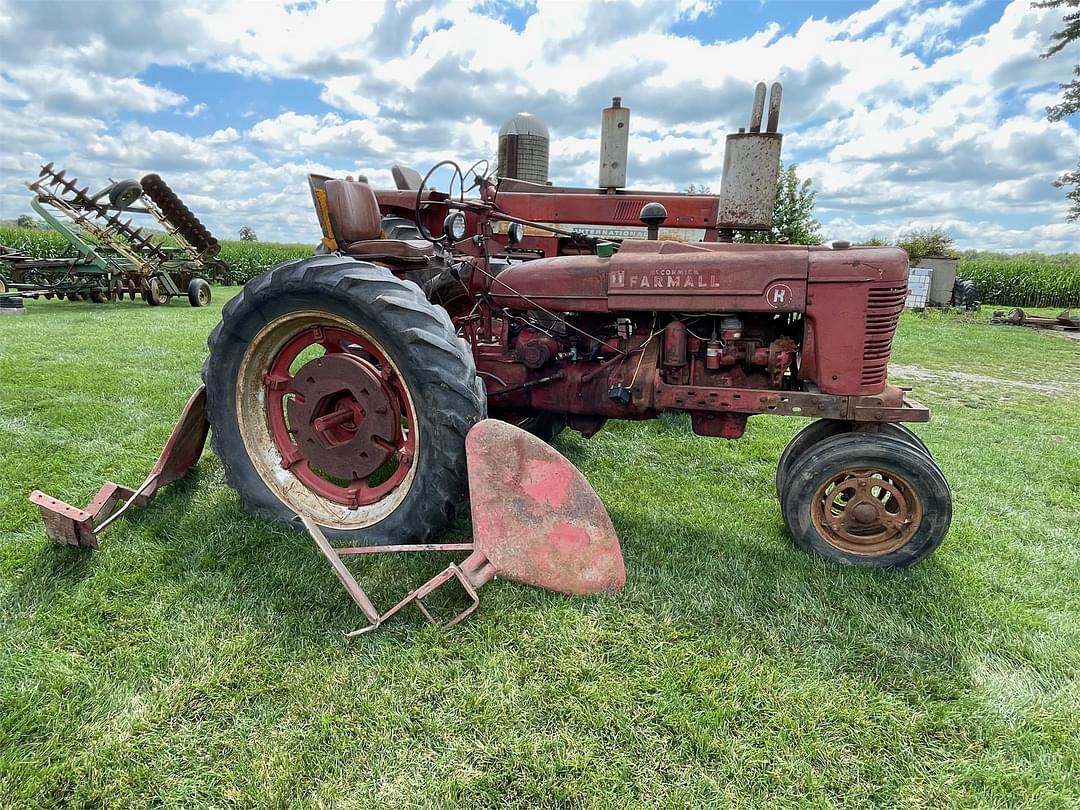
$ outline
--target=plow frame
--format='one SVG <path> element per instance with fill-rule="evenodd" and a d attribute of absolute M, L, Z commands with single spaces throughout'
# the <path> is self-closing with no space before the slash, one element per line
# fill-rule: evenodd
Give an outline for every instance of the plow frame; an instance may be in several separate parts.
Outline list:
<path fill-rule="evenodd" d="M 39 507 L 48 538 L 58 544 L 97 549 L 100 534 L 134 506 L 145 507 L 153 500 L 159 489 L 184 477 L 196 464 L 202 453 L 209 430 L 209 423 L 205 414 L 206 390 L 202 385 L 189 398 L 178 421 L 150 473 L 136 489 L 109 481 L 103 485 L 84 510 L 37 490 L 32 491 L 28 499 Z"/>

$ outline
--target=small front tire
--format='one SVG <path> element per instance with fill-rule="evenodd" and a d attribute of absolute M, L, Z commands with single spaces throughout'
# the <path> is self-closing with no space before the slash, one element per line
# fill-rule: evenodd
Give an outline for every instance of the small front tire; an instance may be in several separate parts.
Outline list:
<path fill-rule="evenodd" d="M 827 419 L 818 419 L 806 426 L 793 437 L 783 451 L 778 462 L 775 479 L 776 492 L 779 498 L 784 490 L 786 477 L 790 468 L 808 449 L 826 439 L 837 435 L 852 432 L 852 423 L 845 420 Z M 932 458 L 932 453 L 920 437 L 906 425 L 902 423 L 882 423 L 878 435 L 890 436 L 913 446 Z"/>
<path fill-rule="evenodd" d="M 911 566 L 929 556 L 942 542 L 951 524 L 952 500 L 948 484 L 934 460 L 913 445 L 895 437 L 880 434 L 848 433 L 828 438 L 808 449 L 789 469 L 781 502 L 784 519 L 795 543 L 805 550 L 847 565 L 881 568 L 901 568 Z"/>

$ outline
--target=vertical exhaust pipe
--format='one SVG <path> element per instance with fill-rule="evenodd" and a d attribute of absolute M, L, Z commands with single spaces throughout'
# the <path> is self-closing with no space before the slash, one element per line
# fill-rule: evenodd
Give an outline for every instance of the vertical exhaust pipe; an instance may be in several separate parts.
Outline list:
<path fill-rule="evenodd" d="M 762 124 L 766 114 L 766 83 L 756 84 L 748 131 L 740 129 L 738 133 L 728 134 L 726 141 L 717 221 L 718 237 L 721 241 L 731 241 L 734 230 L 768 230 L 773 226 L 774 207 L 781 152 L 782 136 L 778 131 L 782 89 L 778 82 L 772 85 L 768 105 L 766 130 L 762 132 Z"/>
<path fill-rule="evenodd" d="M 767 132 L 772 133 L 776 133 L 778 129 L 780 110 L 782 98 L 782 85 L 778 82 L 774 82 L 771 88 L 769 103 L 769 112 L 767 126 Z M 761 89 L 762 97 L 764 94 L 764 83 L 757 85 Z"/>
<path fill-rule="evenodd" d="M 756 85 L 750 119 L 749 132 L 758 134 L 761 130 L 761 125 L 765 106 L 766 86 L 765 82 L 760 82 Z"/>

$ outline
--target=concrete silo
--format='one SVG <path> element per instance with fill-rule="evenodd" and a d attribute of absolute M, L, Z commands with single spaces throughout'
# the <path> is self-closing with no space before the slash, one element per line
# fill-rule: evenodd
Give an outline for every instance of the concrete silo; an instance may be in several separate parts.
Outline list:
<path fill-rule="evenodd" d="M 498 176 L 505 177 L 543 184 L 548 182 L 550 136 L 547 128 L 540 119 L 529 113 L 522 112 L 514 115 L 504 123 L 499 132 L 498 143 Z"/>

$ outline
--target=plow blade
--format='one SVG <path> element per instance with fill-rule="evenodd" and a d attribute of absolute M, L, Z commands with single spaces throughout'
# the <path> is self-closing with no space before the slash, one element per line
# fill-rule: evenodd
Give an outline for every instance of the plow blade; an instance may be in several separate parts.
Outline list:
<path fill-rule="evenodd" d="M 413 602 L 430 622 L 439 624 L 423 601 L 446 582 L 456 581 L 470 602 L 464 609 L 442 624 L 453 626 L 474 613 L 479 604 L 478 589 L 498 577 L 560 593 L 586 595 L 618 592 L 625 583 L 624 563 L 619 542 L 606 509 L 584 476 L 566 459 L 540 439 L 516 427 L 497 420 L 483 420 L 473 427 L 465 440 L 474 538 L 473 543 L 333 548 L 314 522 L 303 516 L 301 520 L 349 594 L 370 624 L 347 635 L 352 637 L 375 629 Z M 409 551 L 472 552 L 460 563 L 452 564 L 385 612 L 381 614 L 340 559 L 344 555 Z"/>
<path fill-rule="evenodd" d="M 619 591 L 625 583 L 625 570 L 619 542 L 605 507 L 587 480 L 569 461 L 540 438 L 502 421 L 486 420 L 473 427 L 466 439 L 469 485 L 476 559 L 482 555 L 495 576 L 566 594 L 589 595 Z M 477 560 L 471 567 L 468 560 L 462 565 L 485 571 Z"/>
<path fill-rule="evenodd" d="M 200 386 L 189 399 L 178 422 L 150 473 L 138 488 L 133 489 L 107 481 L 85 509 L 77 508 L 37 490 L 31 493 L 29 500 L 39 507 L 47 536 L 56 543 L 82 547 L 97 548 L 100 533 L 133 506 L 143 507 L 150 503 L 158 489 L 184 477 L 198 461 L 202 453 L 209 428 L 205 413 L 206 387 Z"/>

